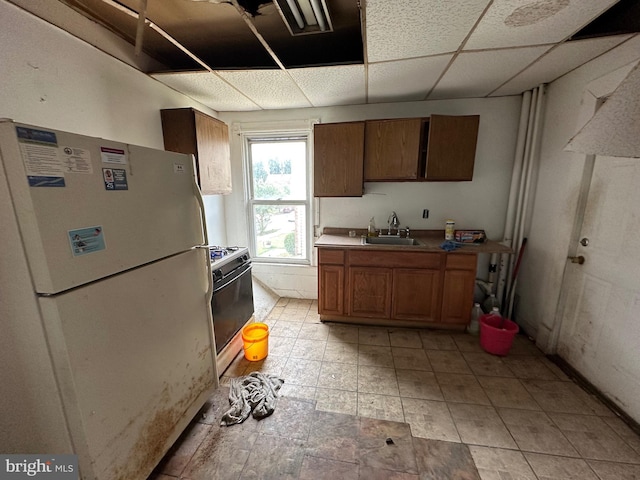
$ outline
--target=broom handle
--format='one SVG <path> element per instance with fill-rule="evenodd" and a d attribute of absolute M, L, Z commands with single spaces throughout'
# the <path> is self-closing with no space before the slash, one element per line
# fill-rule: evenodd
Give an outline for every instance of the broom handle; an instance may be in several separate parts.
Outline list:
<path fill-rule="evenodd" d="M 522 241 L 519 251 L 518 257 L 512 273 L 512 281 L 511 286 L 508 293 L 507 299 L 509 306 L 509 310 L 511 310 L 511 298 L 513 293 L 515 289 L 516 278 L 519 270 L 520 265 L 527 242 L 526 236 Z M 504 322 L 504 316 L 501 325 L 501 329 Z M 506 313 L 509 314 L 509 312 Z"/>

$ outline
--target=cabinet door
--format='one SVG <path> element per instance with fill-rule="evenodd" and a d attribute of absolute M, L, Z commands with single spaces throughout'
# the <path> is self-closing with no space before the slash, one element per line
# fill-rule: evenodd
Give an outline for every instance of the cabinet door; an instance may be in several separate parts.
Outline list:
<path fill-rule="evenodd" d="M 227 194 L 232 192 L 228 127 L 225 123 L 194 110 L 197 143 L 198 149 L 198 165 L 201 190 L 203 194 Z"/>
<path fill-rule="evenodd" d="M 161 115 L 164 144 L 164 148 L 169 151 L 193 155 L 196 159 L 197 180 L 203 194 L 226 194 L 231 192 L 231 177 L 228 129 L 226 124 L 191 108 L 182 108 L 180 109 L 167 109 L 161 110 Z"/>
<path fill-rule="evenodd" d="M 473 294 L 475 282 L 475 270 L 446 270 L 444 275 L 441 323 L 448 323 L 464 325 L 469 323 L 473 302 Z"/>
<path fill-rule="evenodd" d="M 319 314 L 324 315 L 332 314 L 335 315 L 344 315 L 344 267 L 337 265 L 320 265 L 319 268 L 318 300 Z"/>
<path fill-rule="evenodd" d="M 426 170 L 426 181 L 471 181 L 473 176 L 479 121 L 479 116 L 448 116 L 432 115 L 429 120 L 428 131 L 427 159 Z"/>
<path fill-rule="evenodd" d="M 355 316 L 377 318 L 390 318 L 391 310 L 392 276 L 392 270 L 388 268 L 356 267 L 349 267 L 349 314 Z"/>
<path fill-rule="evenodd" d="M 438 304 L 440 284 L 440 270 L 410 269 L 393 269 L 393 275 L 392 318 L 396 319 L 417 320 L 429 322 L 436 322 L 438 315 Z"/>
<path fill-rule="evenodd" d="M 364 168 L 364 181 L 397 180 L 409 180 L 418 178 L 419 157 L 422 125 L 423 121 L 420 117 L 409 119 L 379 120 L 366 121 Z"/>
<path fill-rule="evenodd" d="M 318 124 L 314 126 L 314 197 L 363 196 L 363 176 L 364 122 L 348 122 L 350 123 Z"/>

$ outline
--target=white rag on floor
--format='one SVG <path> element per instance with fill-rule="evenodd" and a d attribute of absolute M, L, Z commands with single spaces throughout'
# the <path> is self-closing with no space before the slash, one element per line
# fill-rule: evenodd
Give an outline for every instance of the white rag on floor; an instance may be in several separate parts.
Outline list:
<path fill-rule="evenodd" d="M 231 408 L 222 416 L 221 425 L 228 426 L 241 423 L 248 418 L 251 412 L 254 418 L 259 419 L 271 415 L 274 411 L 278 394 L 277 393 L 285 381 L 277 376 L 257 372 L 253 372 L 248 375 L 231 379 L 229 398 Z"/>

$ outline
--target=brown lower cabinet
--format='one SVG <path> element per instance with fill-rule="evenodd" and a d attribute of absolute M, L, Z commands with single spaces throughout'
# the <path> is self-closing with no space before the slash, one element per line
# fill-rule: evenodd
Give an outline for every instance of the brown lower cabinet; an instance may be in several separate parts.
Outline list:
<path fill-rule="evenodd" d="M 388 319 L 390 326 L 398 322 L 462 327 L 469 322 L 473 301 L 476 267 L 476 255 L 439 252 L 380 251 L 361 249 L 337 249 L 319 247 L 318 252 L 319 263 L 318 302 L 320 315 L 327 319 L 348 320 L 371 319 L 381 323 Z"/>
<path fill-rule="evenodd" d="M 394 269 L 392 314 L 391 318 L 407 320 L 413 320 L 431 322 L 436 322 L 438 318 L 439 294 L 441 289 L 440 270 L 426 269 L 401 269 Z"/>
<path fill-rule="evenodd" d="M 340 250 L 320 249 L 318 253 L 319 266 L 318 271 L 318 288 L 319 292 L 318 301 L 318 310 L 328 315 L 342 315 L 345 313 L 344 306 L 344 273 L 345 269 L 344 264 L 344 251 Z"/>
<path fill-rule="evenodd" d="M 392 293 L 392 285 L 393 271 L 389 268 L 363 267 L 354 266 L 348 268 L 349 285 L 350 287 L 347 293 L 349 300 L 349 315 L 373 318 L 390 318 Z"/>
<path fill-rule="evenodd" d="M 476 271 L 476 256 L 448 254 L 446 257 L 445 269 L 443 283 L 443 294 L 441 316 L 441 323 L 453 324 L 468 323 L 470 319 L 471 308 L 475 283 Z M 462 302 L 459 299 L 471 299 L 471 305 L 466 301 Z"/>

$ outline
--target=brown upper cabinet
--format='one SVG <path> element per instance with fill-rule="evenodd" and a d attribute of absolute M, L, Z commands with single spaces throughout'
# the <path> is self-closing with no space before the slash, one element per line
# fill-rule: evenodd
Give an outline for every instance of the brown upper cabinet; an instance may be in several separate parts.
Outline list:
<path fill-rule="evenodd" d="M 314 193 L 315 197 L 362 196 L 364 181 L 471 181 L 473 176 L 479 121 L 479 115 L 461 116 L 432 115 L 428 118 L 415 118 L 375 120 L 316 125 L 314 129 Z"/>
<path fill-rule="evenodd" d="M 391 120 L 372 120 L 366 122 L 365 142 L 364 181 L 406 181 L 410 180 L 443 181 L 472 181 L 479 122 L 479 116 L 451 116 L 433 115 L 428 118 L 395 119 Z"/>
<path fill-rule="evenodd" d="M 165 150 L 194 155 L 196 160 L 196 169 L 198 182 L 203 194 L 227 194 L 232 192 L 231 177 L 229 139 L 228 128 L 225 123 L 196 110 L 191 108 L 182 108 L 178 109 L 167 109 L 161 110 L 161 117 Z"/>
<path fill-rule="evenodd" d="M 365 122 L 346 122 L 342 123 L 316 124 L 314 128 L 314 197 L 340 197 L 363 196 L 363 159 L 365 128 Z"/>
<path fill-rule="evenodd" d="M 405 119 L 375 120 L 366 122 L 365 135 L 364 168 L 364 181 L 417 180 L 419 173 L 419 162 L 423 122 L 421 118 Z"/>
<path fill-rule="evenodd" d="M 428 181 L 471 181 L 473 176 L 479 121 L 479 115 L 465 116 L 452 116 L 432 115 L 429 119 L 425 119 L 424 137 L 427 141 L 422 147 L 423 160 L 420 164 L 425 166 L 425 172 L 422 176 Z"/>

